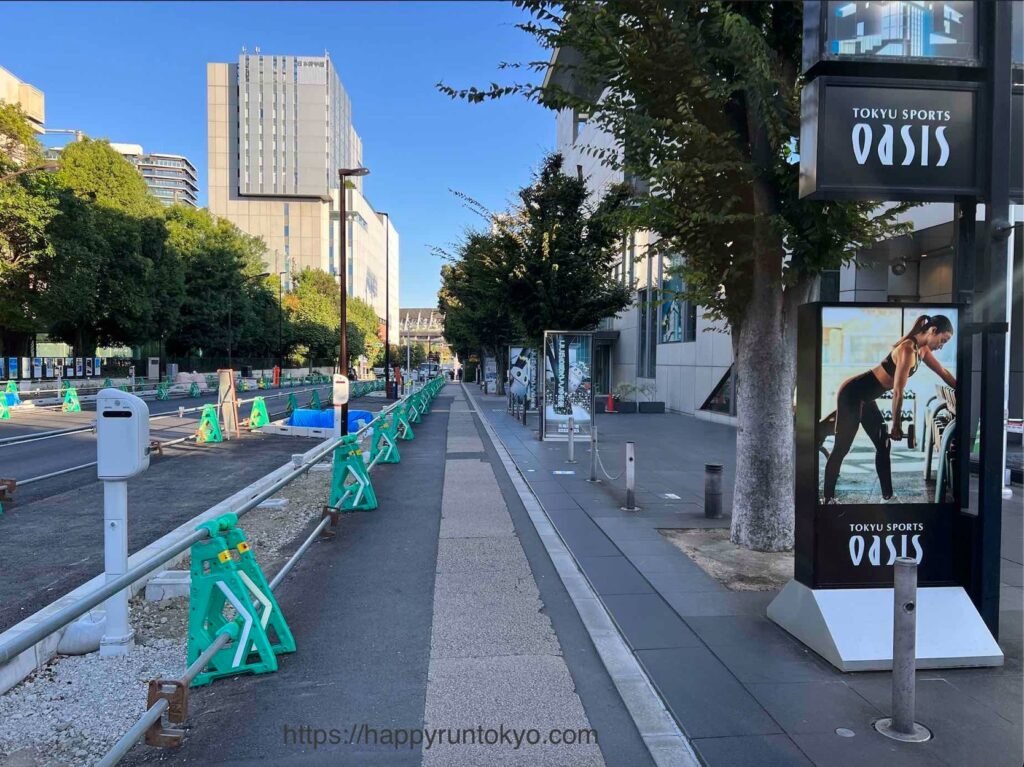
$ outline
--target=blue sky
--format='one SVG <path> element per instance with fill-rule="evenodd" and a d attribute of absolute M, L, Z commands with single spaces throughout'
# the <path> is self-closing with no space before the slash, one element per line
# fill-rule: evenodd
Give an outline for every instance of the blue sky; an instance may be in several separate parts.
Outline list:
<path fill-rule="evenodd" d="M 270 54 L 320 55 L 327 49 L 352 100 L 354 123 L 364 142 L 364 162 L 371 170 L 364 192 L 376 209 L 389 212 L 401 238 L 401 306 L 435 306 L 441 261 L 430 253 L 431 246 L 448 247 L 467 227 L 482 223 L 447 190 L 456 189 L 500 210 L 554 146 L 554 115 L 520 98 L 480 105 L 454 102 L 434 89 L 439 79 L 456 86 L 481 85 L 507 77 L 496 69 L 499 61 L 527 61 L 545 57 L 531 37 L 513 27 L 523 14 L 504 2 L 421 2 L 0 3 L 0 65 L 45 92 L 47 127 L 81 129 L 91 136 L 141 145 L 147 150 L 187 155 L 200 170 L 201 204 L 205 205 L 207 177 L 205 64 L 235 61 L 243 45 Z"/>

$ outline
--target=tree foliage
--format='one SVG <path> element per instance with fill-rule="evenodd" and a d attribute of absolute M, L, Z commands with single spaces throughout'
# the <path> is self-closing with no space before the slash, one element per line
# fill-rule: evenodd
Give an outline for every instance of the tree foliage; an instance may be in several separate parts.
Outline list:
<path fill-rule="evenodd" d="M 545 157 L 533 183 L 519 190 L 516 208 L 504 214 L 489 213 L 471 199 L 465 198 L 490 223 L 487 231 L 469 231 L 442 269 L 442 283 L 438 306 L 444 317 L 444 336 L 463 360 L 476 350 L 486 350 L 504 364 L 508 344 L 525 339 L 539 347 L 545 330 L 558 329 L 593 329 L 603 317 L 619 313 L 631 302 L 630 290 L 613 278 L 612 267 L 617 258 L 616 243 L 621 233 L 628 191 L 618 186 L 591 207 L 584 182 L 563 172 L 563 158 L 556 153 Z"/>
<path fill-rule="evenodd" d="M 795 380 L 795 308 L 813 295 L 818 274 L 851 260 L 854 250 L 906 230 L 896 219 L 907 205 L 881 211 L 874 202 L 816 202 L 799 199 L 795 152 L 800 119 L 802 6 L 799 2 L 729 2 L 725 0 L 565 0 L 515 0 L 532 18 L 520 27 L 557 55 L 554 60 L 501 65 L 549 74 L 545 85 L 530 82 L 462 89 L 440 86 L 449 95 L 476 103 L 517 93 L 552 110 L 571 110 L 612 140 L 585 149 L 604 164 L 650 189 L 637 198 L 636 223 L 661 237 L 653 252 L 683 254 L 684 295 L 730 325 L 736 361 L 738 422 L 737 463 L 732 539 L 755 549 L 784 549 L 792 546 L 792 393 Z"/>
<path fill-rule="evenodd" d="M 337 282 L 324 273 L 312 278 L 302 299 L 291 298 L 287 318 L 278 300 L 281 293 L 277 274 L 260 281 L 267 255 L 263 241 L 204 211 L 180 205 L 164 209 L 133 166 L 106 142 L 88 139 L 71 143 L 61 151 L 57 173 L 42 173 L 43 151 L 20 107 L 0 103 L 0 355 L 29 356 L 37 334 L 70 343 L 79 355 L 90 356 L 98 345 L 162 344 L 173 355 L 225 356 L 229 348 L 238 356 L 272 357 L 295 348 L 329 358 L 337 358 Z M 365 351 L 364 337 L 376 335 L 376 320 L 367 322 L 368 307 L 353 299 L 355 323 L 350 323 L 349 342 L 355 356 Z M 329 294 L 330 309 L 311 321 L 308 303 L 317 291 Z M 301 324 L 290 321 L 300 314 Z"/>

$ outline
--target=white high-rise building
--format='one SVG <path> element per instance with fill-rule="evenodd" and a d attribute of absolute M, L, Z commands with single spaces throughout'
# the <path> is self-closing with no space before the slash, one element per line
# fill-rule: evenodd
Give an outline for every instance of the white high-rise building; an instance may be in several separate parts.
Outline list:
<path fill-rule="evenodd" d="M 230 220 L 246 232 L 263 238 L 269 250 L 267 271 L 286 272 L 286 286 L 292 273 L 305 268 L 317 268 L 339 275 L 339 168 L 354 168 L 362 165 L 362 143 L 352 124 L 352 105 L 328 54 L 314 57 L 262 54 L 258 48 L 252 55 L 243 50 L 237 63 L 209 63 L 207 67 L 209 209 L 213 214 Z M 398 327 L 399 236 L 388 216 L 378 214 L 362 194 L 363 180 L 354 176 L 346 190 L 347 227 L 345 264 L 348 295 L 363 299 L 375 308 L 382 322 L 388 316 L 392 327 Z"/>

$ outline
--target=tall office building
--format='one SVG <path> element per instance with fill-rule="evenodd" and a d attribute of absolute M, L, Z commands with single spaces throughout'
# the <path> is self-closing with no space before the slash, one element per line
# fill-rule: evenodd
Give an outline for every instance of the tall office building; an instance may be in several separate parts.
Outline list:
<path fill-rule="evenodd" d="M 40 134 L 44 132 L 45 114 L 45 98 L 43 92 L 31 85 L 19 79 L 6 69 L 0 66 L 0 102 L 20 105 L 33 129 Z"/>
<path fill-rule="evenodd" d="M 269 248 L 268 271 L 291 273 L 306 268 L 317 268 L 338 275 L 339 168 L 355 168 L 362 164 L 362 143 L 352 124 L 352 105 L 329 56 L 312 57 L 248 53 L 243 49 L 236 63 L 209 63 L 207 69 L 208 99 L 209 207 L 212 213 L 230 220 L 248 233 L 262 237 Z M 369 301 L 382 320 L 389 314 L 392 327 L 398 324 L 398 235 L 387 215 L 378 214 L 362 195 L 363 179 L 353 177 L 346 193 L 348 253 L 345 260 L 349 295 Z"/>
<path fill-rule="evenodd" d="M 197 207 L 198 195 L 198 185 L 196 167 L 185 157 L 180 155 L 157 153 L 145 153 L 140 145 L 112 143 L 111 147 L 120 153 L 134 165 L 143 177 L 152 194 L 158 198 L 165 206 L 179 203 Z"/>

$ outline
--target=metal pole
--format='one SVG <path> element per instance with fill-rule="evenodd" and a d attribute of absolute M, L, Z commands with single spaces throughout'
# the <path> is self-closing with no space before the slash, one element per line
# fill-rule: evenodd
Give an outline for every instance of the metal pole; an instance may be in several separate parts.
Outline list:
<path fill-rule="evenodd" d="M 384 365 L 385 381 L 385 399 L 392 399 L 393 392 L 391 391 L 390 376 L 390 348 L 389 344 L 390 306 L 390 294 L 389 290 L 390 282 L 389 253 L 389 246 L 390 242 L 389 231 L 390 227 L 389 216 L 387 212 L 380 214 L 388 220 L 385 227 L 386 263 L 385 269 L 386 275 L 385 324 L 385 361 Z"/>
<path fill-rule="evenodd" d="M 635 443 L 631 441 L 626 443 L 626 464 L 625 468 L 626 478 L 626 505 L 623 510 L 633 511 L 637 510 L 635 503 Z"/>
<path fill-rule="evenodd" d="M 1006 267 L 1009 221 L 1010 132 L 1005 127 L 1010 124 L 1011 74 L 1011 3 L 985 4 L 989 25 L 984 41 L 988 43 L 988 123 L 982 139 L 988 150 L 988 180 L 986 195 L 984 238 L 979 252 L 975 302 L 982 315 L 973 319 L 986 325 L 981 334 L 980 420 L 981 424 L 978 493 L 978 547 L 976 554 L 977 594 L 972 596 L 994 638 L 999 638 L 999 613 L 1002 511 L 1002 451 L 1006 320 Z"/>
<path fill-rule="evenodd" d="M 576 463 L 574 455 L 574 447 L 575 439 L 574 441 L 575 426 L 574 419 L 571 414 L 568 419 L 568 463 L 572 464 Z"/>
<path fill-rule="evenodd" d="M 339 374 L 348 376 L 347 359 L 347 249 L 346 236 L 347 232 L 346 217 L 346 199 L 347 195 L 345 174 L 339 169 L 339 222 L 340 228 L 338 264 L 339 282 L 339 309 L 340 317 L 339 340 Z M 348 406 L 345 402 L 340 409 L 340 422 L 335 430 L 335 434 L 348 435 Z"/>
<path fill-rule="evenodd" d="M 893 717 L 878 720 L 875 724 L 876 731 L 892 739 L 908 742 L 923 742 L 931 738 L 931 731 L 914 721 L 916 696 L 915 683 L 916 659 L 916 611 L 917 563 L 914 558 L 900 557 L 895 560 L 894 577 L 892 699 Z"/>
<path fill-rule="evenodd" d="M 596 423 L 592 422 L 591 426 L 590 443 L 591 452 L 590 473 L 589 482 L 597 482 L 597 458 L 598 440 Z"/>
<path fill-rule="evenodd" d="M 108 585 L 122 576 L 128 571 L 127 532 L 127 480 L 104 481 L 104 554 L 105 578 Z M 99 653 L 101 657 L 112 657 L 128 655 L 133 645 L 133 633 L 129 620 L 129 589 L 125 588 L 108 598 L 105 605 L 106 619 L 104 631 L 100 644 Z"/>
<path fill-rule="evenodd" d="M 286 272 L 279 272 L 279 342 L 278 356 L 279 378 L 279 386 L 283 375 L 283 277 Z"/>
<path fill-rule="evenodd" d="M 232 363 L 232 304 L 234 299 L 233 294 L 229 300 L 228 307 L 228 368 L 233 370 Z"/>
<path fill-rule="evenodd" d="M 722 474 L 723 468 L 721 464 L 705 464 L 704 512 L 706 518 L 715 519 L 722 517 Z"/>

